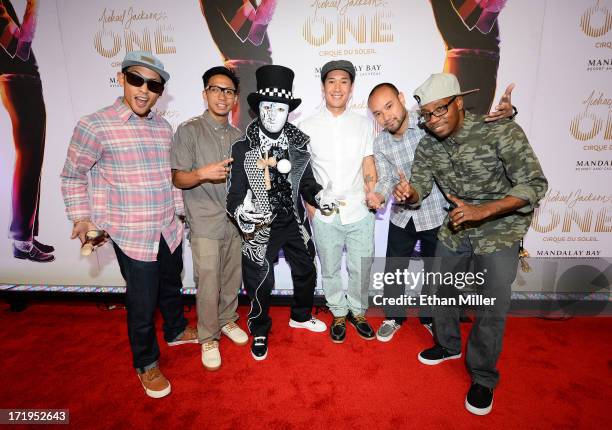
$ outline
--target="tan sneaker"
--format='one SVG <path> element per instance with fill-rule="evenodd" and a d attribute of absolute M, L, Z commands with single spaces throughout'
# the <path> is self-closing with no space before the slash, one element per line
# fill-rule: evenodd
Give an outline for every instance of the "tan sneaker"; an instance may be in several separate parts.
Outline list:
<path fill-rule="evenodd" d="M 161 372 L 158 366 L 157 366 L 147 370 L 143 373 L 139 373 L 138 376 L 146 394 L 150 397 L 155 398 L 161 398 L 167 396 L 171 391 L 171 386 L 168 380 Z"/>
<path fill-rule="evenodd" d="M 201 349 L 201 357 L 203 365 L 206 369 L 210 371 L 214 371 L 219 369 L 221 365 L 221 358 L 219 349 L 219 345 L 218 341 L 215 340 L 203 343 Z"/>
<path fill-rule="evenodd" d="M 198 336 L 197 329 L 193 327 L 187 326 L 181 336 L 173 341 L 168 343 L 169 346 L 175 346 L 190 343 L 198 343 Z"/>
<path fill-rule="evenodd" d="M 236 345 L 246 345 L 249 339 L 247 334 L 234 322 L 230 322 L 222 327 L 221 332 L 233 341 Z"/>

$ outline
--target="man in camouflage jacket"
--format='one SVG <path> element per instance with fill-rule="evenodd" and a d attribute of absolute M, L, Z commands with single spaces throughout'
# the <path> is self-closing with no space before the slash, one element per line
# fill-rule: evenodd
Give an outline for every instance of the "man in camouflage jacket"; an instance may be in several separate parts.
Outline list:
<path fill-rule="evenodd" d="M 403 181 L 401 196 L 408 204 L 417 206 L 430 192 L 434 179 L 453 206 L 440 230 L 437 250 L 439 274 L 452 274 L 452 283 L 437 281 L 433 288 L 436 299 L 432 309 L 434 324 L 435 346 L 419 353 L 418 360 L 425 364 L 434 365 L 447 360 L 461 357 L 461 336 L 459 326 L 459 306 L 462 302 L 458 292 L 471 279 L 477 294 L 477 317 L 468 339 L 466 363 L 473 381 L 465 402 L 467 410 L 480 416 L 489 413 L 492 407 L 493 391 L 499 379 L 496 363 L 501 351 L 506 315 L 510 305 L 511 285 L 516 276 L 520 241 L 530 226 L 533 210 L 546 191 L 547 183 L 537 158 L 520 126 L 511 121 L 485 123 L 482 118 L 463 110 L 463 95 L 473 91 L 461 92 L 456 76 L 447 73 L 433 74 L 414 94 L 420 107 L 421 120 L 429 133 L 420 142 L 416 151 L 410 182 Z"/>

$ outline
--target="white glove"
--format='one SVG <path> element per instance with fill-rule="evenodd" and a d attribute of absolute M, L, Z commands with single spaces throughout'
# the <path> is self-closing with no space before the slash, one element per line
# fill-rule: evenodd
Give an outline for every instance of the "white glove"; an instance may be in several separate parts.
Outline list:
<path fill-rule="evenodd" d="M 253 202 L 253 195 L 251 190 L 249 188 L 242 204 L 238 206 L 235 212 L 235 217 L 241 230 L 245 233 L 252 233 L 255 229 L 256 225 L 265 224 L 270 224 L 272 217 L 272 212 L 263 213 L 257 210 Z"/>
<path fill-rule="evenodd" d="M 339 202 L 333 193 L 331 189 L 331 185 L 329 183 L 326 188 L 318 192 L 315 196 L 315 200 L 319 206 L 320 210 L 323 212 L 331 213 L 339 207 Z"/>

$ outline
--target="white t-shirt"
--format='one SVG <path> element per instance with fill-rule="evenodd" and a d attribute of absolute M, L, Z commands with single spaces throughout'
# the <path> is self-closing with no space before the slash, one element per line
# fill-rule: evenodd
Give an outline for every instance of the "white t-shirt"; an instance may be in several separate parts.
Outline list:
<path fill-rule="evenodd" d="M 318 113 L 306 119 L 299 124 L 299 128 L 311 138 L 308 146 L 312 159 L 312 168 L 317 182 L 326 188 L 331 180 L 331 188 L 337 198 L 345 202 L 339 209 L 340 220 L 343 225 L 360 221 L 368 214 L 368 209 L 365 203 L 365 196 L 362 163 L 364 158 L 373 154 L 374 127 L 372 121 L 366 117 L 347 110 L 339 116 L 335 116 L 324 106 Z M 323 216 L 318 209 L 315 216 L 325 222 L 332 222 L 336 215 Z"/>

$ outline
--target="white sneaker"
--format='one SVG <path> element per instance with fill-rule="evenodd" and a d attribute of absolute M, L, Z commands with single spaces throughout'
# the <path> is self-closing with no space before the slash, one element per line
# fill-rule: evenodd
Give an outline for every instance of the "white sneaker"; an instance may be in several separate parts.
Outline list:
<path fill-rule="evenodd" d="M 210 371 L 214 371 L 219 369 L 221 365 L 221 358 L 220 354 L 218 341 L 215 340 L 203 343 L 201 349 L 202 352 L 201 357 L 203 365 L 206 369 Z"/>
<path fill-rule="evenodd" d="M 326 332 L 327 328 L 326 324 L 322 321 L 312 316 L 311 319 L 307 321 L 303 322 L 298 322 L 292 319 L 289 320 L 289 326 L 293 328 L 303 328 L 309 330 L 313 332 Z"/>
<path fill-rule="evenodd" d="M 221 328 L 221 332 L 225 335 L 236 344 L 241 346 L 247 344 L 249 339 L 247 334 L 234 322 L 229 322 Z"/>
<path fill-rule="evenodd" d="M 383 321 L 376 334 L 376 339 L 382 342 L 387 342 L 391 340 L 396 332 L 402 327 L 396 323 L 394 319 L 388 319 Z"/>

